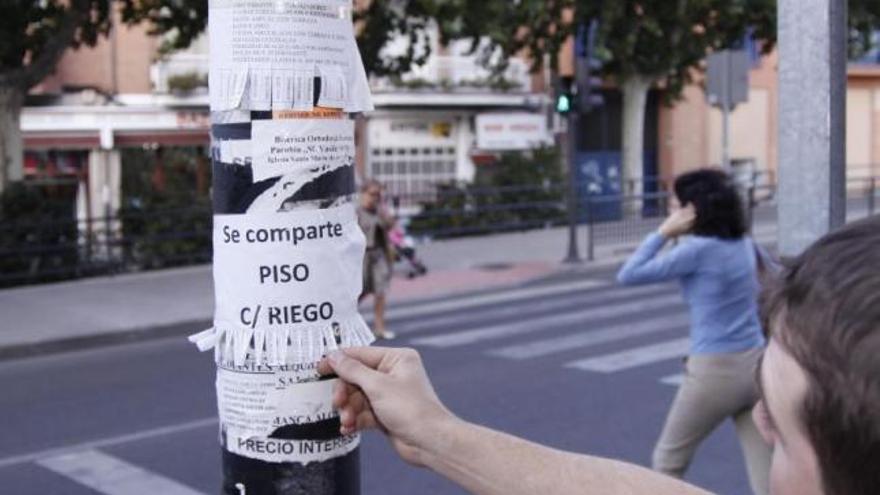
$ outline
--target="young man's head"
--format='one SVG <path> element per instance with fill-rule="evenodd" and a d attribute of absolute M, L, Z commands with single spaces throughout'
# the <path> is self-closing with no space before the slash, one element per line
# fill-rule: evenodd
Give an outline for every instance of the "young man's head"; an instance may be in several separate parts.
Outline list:
<path fill-rule="evenodd" d="M 778 495 L 864 495 L 880 493 L 880 220 L 879 216 L 846 227 L 823 238 L 794 260 L 765 296 L 764 320 L 773 335 L 758 376 L 763 398 L 755 410 L 756 421 L 763 434 L 774 446 L 771 480 L 772 494 Z"/>

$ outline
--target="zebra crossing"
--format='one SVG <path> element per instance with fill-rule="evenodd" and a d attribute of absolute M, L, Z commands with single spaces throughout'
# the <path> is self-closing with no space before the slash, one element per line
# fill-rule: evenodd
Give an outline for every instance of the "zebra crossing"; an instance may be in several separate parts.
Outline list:
<path fill-rule="evenodd" d="M 593 279 L 561 282 L 390 308 L 390 327 L 400 335 L 401 343 L 434 352 L 468 352 L 520 366 L 550 362 L 561 370 L 607 376 L 639 370 L 659 363 L 672 363 L 687 354 L 688 315 L 678 290 L 674 285 L 658 285 L 629 288 L 618 286 L 609 280 Z M 44 470 L 76 486 L 65 493 L 97 493 L 107 495 L 131 495 L 145 493 L 160 493 L 174 495 L 198 495 L 204 492 L 192 486 L 191 480 L 181 480 L 114 455 L 115 448 L 124 444 L 216 426 L 216 418 L 206 418 L 185 424 L 130 434 L 71 447 L 0 459 L 0 468 L 27 465 Z M 678 386 L 685 377 L 667 372 L 651 378 L 662 387 Z"/>
<path fill-rule="evenodd" d="M 526 364 L 544 358 L 554 359 L 564 369 L 601 374 L 621 373 L 660 363 L 680 360 L 688 354 L 689 344 L 687 330 L 689 321 L 685 305 L 677 287 L 671 284 L 631 287 L 621 287 L 608 280 L 595 281 L 590 285 L 561 284 L 555 292 L 549 287 L 536 288 L 531 298 L 528 290 L 517 290 L 514 297 L 507 301 L 499 293 L 490 304 L 480 305 L 471 304 L 456 311 L 448 309 L 454 302 L 448 301 L 441 312 L 425 308 L 422 314 L 411 314 L 402 321 L 391 320 L 392 326 L 405 338 L 404 343 L 423 350 L 451 351 L 474 350 L 489 357 Z M 679 386 L 684 378 L 680 373 L 658 378 L 657 382 L 665 386 Z"/>

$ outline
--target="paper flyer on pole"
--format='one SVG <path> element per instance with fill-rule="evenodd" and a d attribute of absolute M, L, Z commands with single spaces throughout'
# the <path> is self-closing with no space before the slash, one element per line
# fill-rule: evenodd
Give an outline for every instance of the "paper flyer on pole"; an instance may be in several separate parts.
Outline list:
<path fill-rule="evenodd" d="M 351 0 L 209 0 L 211 61 L 210 79 L 212 111 L 240 109 L 262 110 L 283 109 L 309 110 L 314 106 L 314 78 L 320 78 L 320 95 L 318 106 L 340 108 L 352 113 L 372 110 L 368 82 L 355 41 L 352 20 Z"/>

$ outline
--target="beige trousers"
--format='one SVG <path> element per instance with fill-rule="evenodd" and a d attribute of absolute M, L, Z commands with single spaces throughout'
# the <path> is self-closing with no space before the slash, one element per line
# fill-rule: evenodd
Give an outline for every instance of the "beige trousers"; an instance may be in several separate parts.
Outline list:
<path fill-rule="evenodd" d="M 685 378 L 676 395 L 653 454 L 653 469 L 677 478 L 683 477 L 699 444 L 728 417 L 734 421 L 741 445 L 752 491 L 757 495 L 767 495 L 769 488 L 769 469 L 771 458 L 771 450 L 761 437 L 752 419 L 751 410 L 758 398 L 753 372 L 764 349 L 755 349 L 740 353 L 690 356 L 687 361 Z"/>

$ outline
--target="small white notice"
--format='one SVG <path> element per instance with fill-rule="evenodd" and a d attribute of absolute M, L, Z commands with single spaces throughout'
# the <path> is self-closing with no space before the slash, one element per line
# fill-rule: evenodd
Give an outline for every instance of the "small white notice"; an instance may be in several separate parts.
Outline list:
<path fill-rule="evenodd" d="M 360 112 L 372 110 L 367 79 L 354 38 L 351 0 L 209 0 L 211 57 L 210 86 L 212 111 L 243 109 L 258 110 L 289 109 L 308 110 L 313 107 L 315 93 L 314 78 L 320 78 L 319 106 L 343 109 L 347 112 Z"/>
<path fill-rule="evenodd" d="M 255 150 L 252 163 L 254 180 L 259 181 L 279 176 L 292 176 L 297 179 L 305 176 L 329 172 L 337 168 L 353 164 L 355 156 L 354 129 L 354 121 L 347 119 L 297 119 L 293 120 L 275 120 L 253 121 L 251 149 Z"/>
<path fill-rule="evenodd" d="M 553 141 L 547 127 L 547 119 L 545 115 L 525 112 L 516 112 L 514 113 L 489 113 L 477 115 L 476 122 L 477 147 L 482 150 L 493 151 L 528 150 L 552 145 Z"/>
<path fill-rule="evenodd" d="M 304 464 L 344 456 L 359 445 L 359 435 L 340 436 L 338 414 L 332 406 L 333 387 L 338 380 L 326 380 L 301 383 L 302 377 L 296 371 L 247 369 L 230 369 L 219 367 L 216 381 L 221 433 L 227 450 L 246 457 L 272 462 L 298 462 Z"/>

